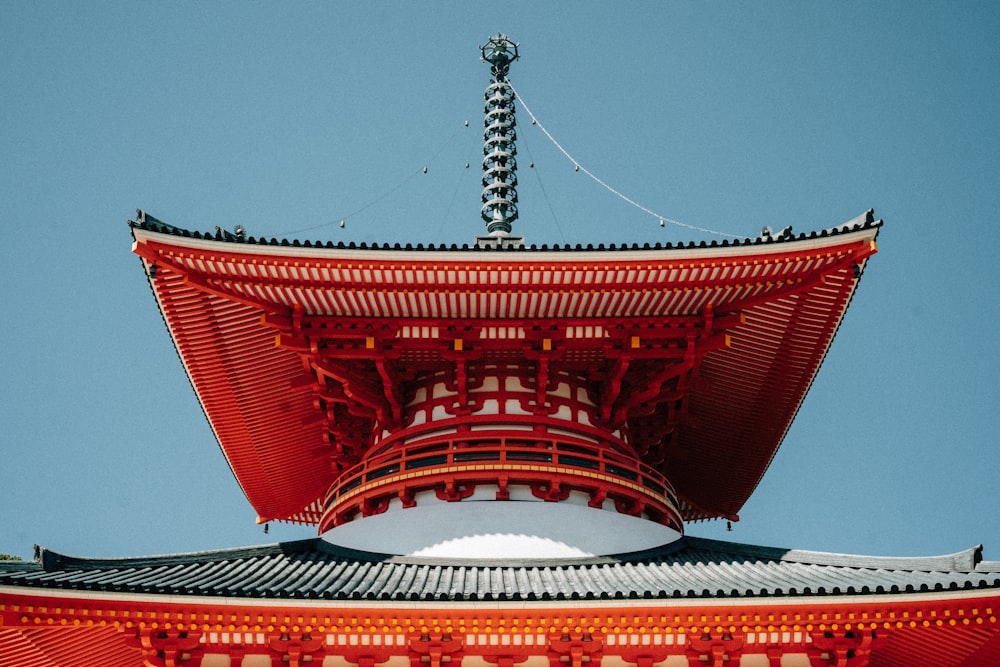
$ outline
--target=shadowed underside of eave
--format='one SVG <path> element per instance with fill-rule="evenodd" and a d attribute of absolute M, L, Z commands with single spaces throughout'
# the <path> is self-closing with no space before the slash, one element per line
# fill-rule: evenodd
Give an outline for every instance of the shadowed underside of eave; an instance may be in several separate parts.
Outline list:
<path fill-rule="evenodd" d="M 300 389 L 304 372 L 299 356 L 275 346 L 275 329 L 262 325 L 262 317 L 289 317 L 295 304 L 324 311 L 324 316 L 368 325 L 382 317 L 419 326 L 467 320 L 522 324 L 533 321 L 580 324 L 655 320 L 659 317 L 739 313 L 745 323 L 729 331 L 729 347 L 707 353 L 699 370 L 702 380 L 688 389 L 685 418 L 676 425 L 675 446 L 650 461 L 675 483 L 689 520 L 736 515 L 758 483 L 804 397 L 834 335 L 868 257 L 880 222 L 871 220 L 845 231 L 760 246 L 590 252 L 392 252 L 254 245 L 167 235 L 154 225 L 136 225 L 136 250 L 149 270 L 156 265 L 151 284 L 186 369 L 234 473 L 260 517 L 316 522 L 319 499 L 336 475 L 314 396 Z"/>

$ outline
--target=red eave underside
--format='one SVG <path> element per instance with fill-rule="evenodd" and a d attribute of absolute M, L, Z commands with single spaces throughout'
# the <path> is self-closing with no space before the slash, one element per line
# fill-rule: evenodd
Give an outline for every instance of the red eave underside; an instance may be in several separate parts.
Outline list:
<path fill-rule="evenodd" d="M 261 324 L 262 313 L 289 315 L 294 305 L 311 315 L 353 322 L 432 327 L 462 321 L 497 327 L 526 323 L 614 326 L 664 317 L 701 314 L 709 304 L 717 315 L 741 311 L 747 322 L 731 331 L 731 347 L 707 354 L 699 374 L 710 382 L 690 392 L 691 423 L 681 424 L 681 441 L 692 454 L 666 471 L 681 495 L 706 512 L 705 517 L 735 515 L 757 484 L 793 418 L 827 350 L 856 285 L 854 273 L 874 251 L 874 228 L 817 241 L 782 244 L 791 250 L 749 249 L 743 254 L 610 252 L 573 256 L 486 258 L 477 253 L 358 255 L 318 249 L 309 254 L 267 255 L 251 246 L 181 239 L 137 229 L 136 253 L 158 268 L 153 288 L 190 378 L 235 474 L 258 513 L 264 517 L 315 521 L 314 512 L 306 511 L 335 478 L 327 459 L 319 457 L 325 445 L 323 423 L 316 420 L 312 394 L 293 388 L 304 371 L 298 355 L 274 345 L 275 330 Z"/>

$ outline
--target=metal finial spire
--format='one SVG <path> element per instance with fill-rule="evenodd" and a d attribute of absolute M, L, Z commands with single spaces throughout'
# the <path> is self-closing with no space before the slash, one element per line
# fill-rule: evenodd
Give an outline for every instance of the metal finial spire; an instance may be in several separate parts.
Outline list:
<path fill-rule="evenodd" d="M 518 44 L 512 42 L 505 34 L 499 33 L 495 36 L 490 38 L 486 44 L 481 46 L 482 59 L 491 64 L 491 70 L 496 81 L 505 81 L 509 68 L 510 63 L 518 58 Z"/>
<path fill-rule="evenodd" d="M 511 224 L 517 217 L 515 122 L 514 93 L 506 78 L 511 63 L 518 58 L 518 45 L 502 34 L 497 34 L 481 47 L 482 59 L 490 64 L 493 79 L 485 92 L 483 187 L 481 216 L 487 225 L 489 237 L 509 237 L 511 229 Z"/>

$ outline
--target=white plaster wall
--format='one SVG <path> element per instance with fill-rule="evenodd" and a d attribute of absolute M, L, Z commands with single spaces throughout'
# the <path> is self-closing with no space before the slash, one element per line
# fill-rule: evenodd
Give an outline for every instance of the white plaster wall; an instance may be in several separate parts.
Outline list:
<path fill-rule="evenodd" d="M 677 531 L 651 521 L 621 514 L 612 510 L 596 509 L 569 502 L 551 503 L 538 500 L 468 500 L 450 503 L 419 497 L 417 507 L 402 509 L 393 508 L 384 513 L 352 521 L 327 531 L 322 537 L 330 543 L 358 550 L 399 555 L 452 558 L 486 559 L 509 558 L 571 558 L 624 553 L 652 548 L 678 539 L 681 535 Z"/>

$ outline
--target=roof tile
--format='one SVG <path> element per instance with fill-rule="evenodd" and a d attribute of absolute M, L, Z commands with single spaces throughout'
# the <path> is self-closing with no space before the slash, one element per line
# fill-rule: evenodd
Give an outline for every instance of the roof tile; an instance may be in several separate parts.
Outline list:
<path fill-rule="evenodd" d="M 40 588 L 232 597 L 444 600 L 607 599 L 845 595 L 1000 588 L 1000 563 L 981 561 L 980 546 L 952 555 L 921 558 L 887 558 L 788 550 L 685 537 L 672 544 L 644 552 L 617 556 L 561 560 L 500 562 L 403 557 L 357 552 L 314 539 L 262 547 L 140 558 L 112 559 L 78 559 L 42 549 L 35 563 L 0 563 L 0 584 L 27 589 Z"/>

